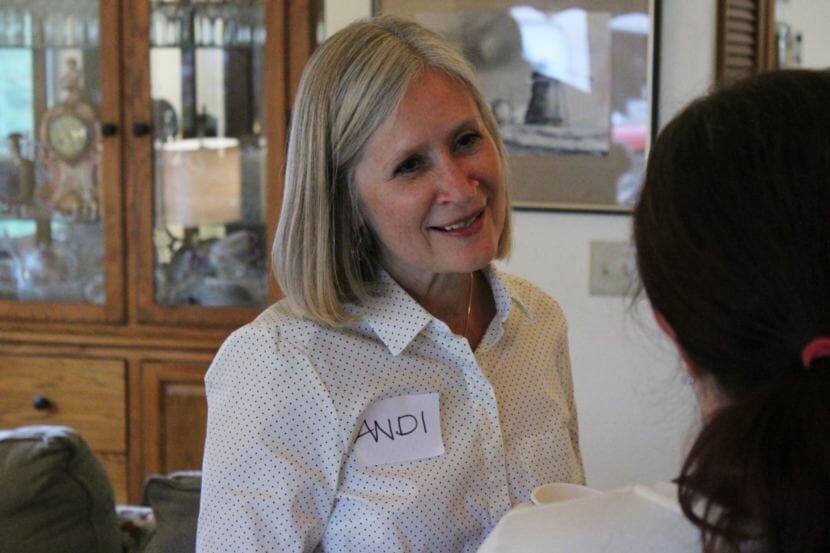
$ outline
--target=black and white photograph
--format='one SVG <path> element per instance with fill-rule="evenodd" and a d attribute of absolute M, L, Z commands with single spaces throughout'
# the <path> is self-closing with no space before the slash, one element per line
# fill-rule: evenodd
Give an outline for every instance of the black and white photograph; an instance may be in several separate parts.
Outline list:
<path fill-rule="evenodd" d="M 409 16 L 441 34 L 457 47 L 474 66 L 481 88 L 499 126 L 509 157 L 513 177 L 514 203 L 517 208 L 593 211 L 628 211 L 637 198 L 656 106 L 652 92 L 656 88 L 655 55 L 655 2 L 647 0 L 561 1 L 514 2 L 499 0 L 440 2 L 433 0 L 376 0 L 375 12 Z"/>
<path fill-rule="evenodd" d="M 462 12 L 449 15 L 433 12 L 419 15 L 419 21 L 448 37 L 459 47 L 476 69 L 478 78 L 500 127 L 508 152 L 517 155 L 549 154 L 553 152 L 604 155 L 608 154 L 610 137 L 610 81 L 608 13 L 590 13 L 578 8 L 549 13 L 527 6 L 516 6 L 504 11 Z"/>

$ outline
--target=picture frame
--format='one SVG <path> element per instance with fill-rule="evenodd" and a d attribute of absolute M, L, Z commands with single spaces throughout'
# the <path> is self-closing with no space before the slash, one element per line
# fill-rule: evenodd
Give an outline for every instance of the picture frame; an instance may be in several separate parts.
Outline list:
<path fill-rule="evenodd" d="M 498 121 L 507 152 L 513 207 L 519 209 L 612 213 L 630 213 L 639 194 L 649 144 L 657 129 L 661 0 L 380 0 L 373 0 L 373 13 L 398 15 L 411 18 L 438 32 L 459 48 L 474 68 L 484 96 Z"/>

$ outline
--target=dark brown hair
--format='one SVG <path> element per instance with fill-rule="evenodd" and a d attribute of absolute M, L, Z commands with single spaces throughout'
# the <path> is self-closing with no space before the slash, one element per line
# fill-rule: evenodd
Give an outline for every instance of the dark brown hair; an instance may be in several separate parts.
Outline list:
<path fill-rule="evenodd" d="M 830 359 L 818 359 L 805 369 L 800 356 L 805 345 L 818 336 L 830 336 L 830 72 L 791 70 L 763 74 L 722 89 L 690 104 L 661 132 L 650 153 L 645 182 L 634 216 L 634 237 L 641 282 L 654 309 L 666 319 L 691 365 L 702 375 L 713 379 L 727 402 L 708 419 L 690 451 L 678 479 L 680 503 L 686 516 L 702 530 L 704 551 L 828 552 L 830 543 Z"/>

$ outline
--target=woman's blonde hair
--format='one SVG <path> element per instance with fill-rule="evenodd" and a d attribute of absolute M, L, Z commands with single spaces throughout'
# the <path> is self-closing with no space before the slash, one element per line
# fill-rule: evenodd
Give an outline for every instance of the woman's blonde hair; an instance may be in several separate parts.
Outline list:
<path fill-rule="evenodd" d="M 508 187 L 505 155 L 497 124 L 477 87 L 473 71 L 461 54 L 435 33 L 414 22 L 389 15 L 353 23 L 326 40 L 311 57 L 300 81 L 291 121 L 285 176 L 284 200 L 272 252 L 272 265 L 290 309 L 300 316 L 334 326 L 341 325 L 353 319 L 345 310 L 345 303 L 364 300 L 378 275 L 380 258 L 376 239 L 361 214 L 354 184 L 355 168 L 370 137 L 401 101 L 410 83 L 427 68 L 441 71 L 464 87 L 475 101 L 485 126 L 497 147 Z M 497 249 L 497 258 L 509 255 L 511 228 L 508 196 L 504 225 Z"/>

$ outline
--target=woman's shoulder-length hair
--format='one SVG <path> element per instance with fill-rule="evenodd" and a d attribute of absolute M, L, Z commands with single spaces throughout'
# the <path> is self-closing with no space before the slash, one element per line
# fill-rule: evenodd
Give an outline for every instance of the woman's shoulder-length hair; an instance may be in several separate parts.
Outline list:
<path fill-rule="evenodd" d="M 378 245 L 360 212 L 354 181 L 355 167 L 369 138 L 398 105 L 411 82 L 426 69 L 441 71 L 464 87 L 475 101 L 485 126 L 497 147 L 502 164 L 508 196 L 504 227 L 498 243 L 497 258 L 509 255 L 511 233 L 509 191 L 504 149 L 495 119 L 479 91 L 473 71 L 462 55 L 437 34 L 412 21 L 388 16 L 354 22 L 327 40 L 314 53 L 306 66 L 298 88 L 291 121 L 285 173 L 283 203 L 272 252 L 272 266 L 289 308 L 298 316 L 334 326 L 354 320 L 346 311 L 346 303 L 359 303 L 368 296 L 380 270 Z"/>

